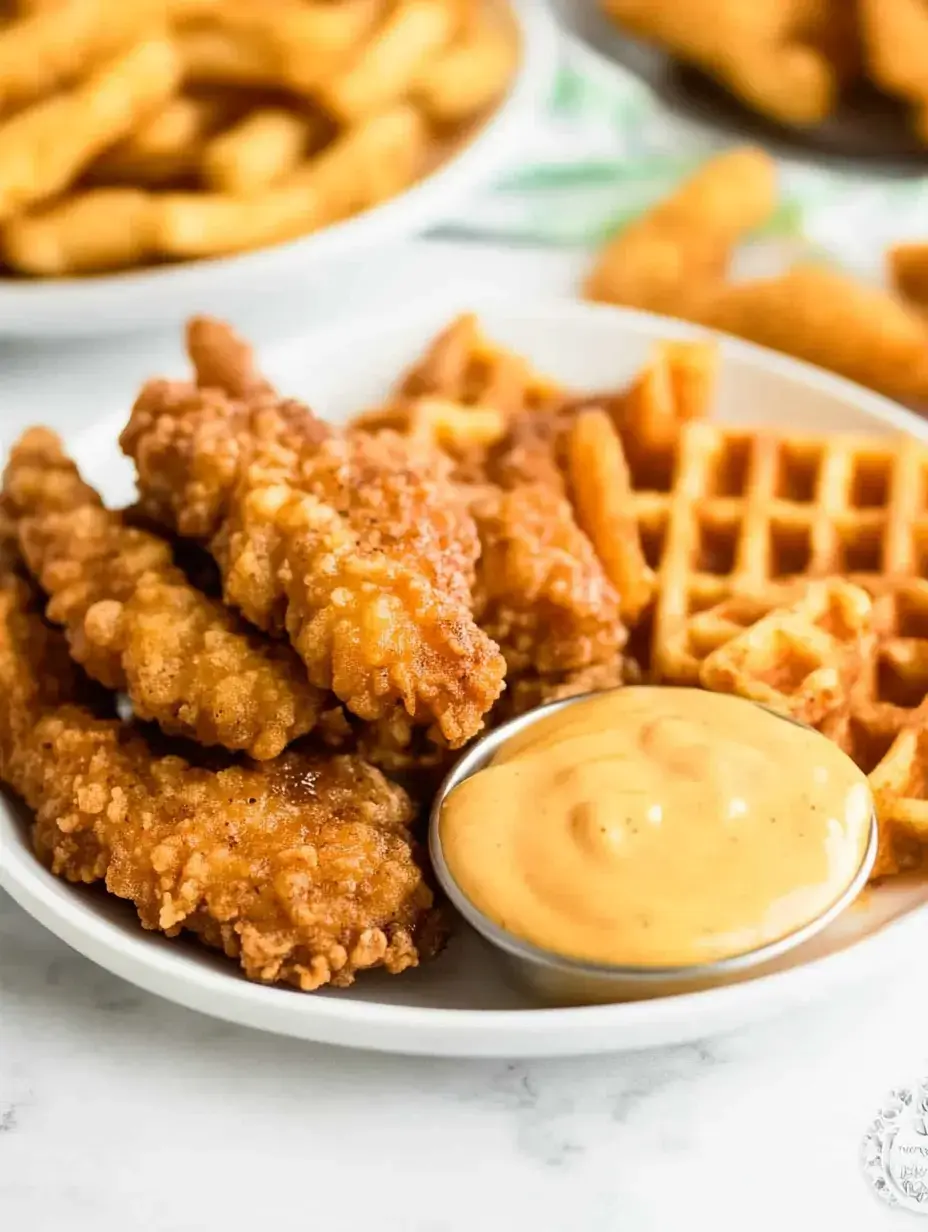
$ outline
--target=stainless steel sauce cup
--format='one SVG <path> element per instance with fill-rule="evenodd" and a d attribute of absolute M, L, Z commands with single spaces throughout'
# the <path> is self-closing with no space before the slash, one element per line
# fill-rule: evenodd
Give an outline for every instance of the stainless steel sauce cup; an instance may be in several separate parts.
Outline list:
<path fill-rule="evenodd" d="M 456 786 L 488 765 L 497 750 L 511 738 L 539 720 L 592 696 L 585 694 L 541 706 L 489 732 L 465 752 L 441 785 L 431 809 L 429 839 L 431 860 L 440 885 L 460 915 L 502 955 L 517 981 L 545 1002 L 564 1005 L 636 1000 L 683 993 L 732 983 L 764 973 L 764 969 L 820 933 L 854 902 L 868 880 L 876 857 L 878 837 L 876 815 L 872 812 L 869 840 L 862 864 L 850 884 L 825 912 L 801 928 L 761 948 L 708 963 L 684 966 L 638 967 L 596 963 L 564 956 L 541 948 L 498 926 L 471 902 L 456 883 L 444 859 L 439 822 L 444 802 Z M 804 727 L 794 719 L 770 711 L 783 720 Z M 817 739 L 827 739 L 815 731 Z"/>

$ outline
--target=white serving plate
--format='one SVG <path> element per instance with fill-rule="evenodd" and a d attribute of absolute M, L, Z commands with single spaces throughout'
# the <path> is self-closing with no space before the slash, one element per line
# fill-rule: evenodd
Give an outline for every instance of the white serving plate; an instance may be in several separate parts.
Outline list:
<path fill-rule="evenodd" d="M 498 958 L 461 924 L 444 955 L 419 970 L 396 978 L 372 973 L 347 992 L 308 995 L 246 983 L 231 964 L 190 944 L 143 933 L 130 906 L 55 879 L 33 859 L 23 813 L 0 797 L 0 884 L 33 916 L 84 955 L 139 986 L 195 1009 L 257 1028 L 317 1041 L 381 1050 L 433 1055 L 510 1056 L 564 1055 L 640 1048 L 704 1037 L 779 1012 L 917 959 L 928 937 L 928 911 L 916 909 L 928 894 L 926 887 L 893 885 L 876 892 L 800 955 L 797 965 L 730 987 L 661 1000 L 584 1008 L 539 1008 L 506 984 Z M 558 300 L 516 303 L 460 285 L 420 302 L 293 341 L 262 356 L 266 372 L 287 392 L 307 398 L 322 415 L 340 418 L 375 400 L 452 314 L 470 307 L 479 311 L 490 336 L 521 351 L 552 376 L 587 389 L 620 386 L 638 370 L 656 339 L 695 337 L 697 327 L 625 310 Z M 928 440 L 928 424 L 885 400 L 834 376 L 726 337 L 717 413 L 726 422 L 763 422 L 801 429 L 907 430 Z M 79 462 L 114 502 L 131 493 L 131 471 L 114 444 L 128 407 L 102 406 L 99 420 L 70 441 Z"/>
<path fill-rule="evenodd" d="M 236 302 L 255 304 L 297 287 L 323 304 L 337 291 L 340 271 L 374 263 L 391 245 L 444 221 L 458 204 L 513 161 L 554 80 L 558 49 L 556 28 L 544 5 L 534 0 L 490 0 L 510 10 L 519 30 L 522 47 L 521 64 L 506 96 L 493 115 L 459 151 L 412 188 L 377 207 L 303 238 L 239 255 L 106 275 L 69 279 L 17 280 L 0 278 L 0 336 L 84 336 L 128 331 L 182 319 L 193 311 L 229 312 Z"/>

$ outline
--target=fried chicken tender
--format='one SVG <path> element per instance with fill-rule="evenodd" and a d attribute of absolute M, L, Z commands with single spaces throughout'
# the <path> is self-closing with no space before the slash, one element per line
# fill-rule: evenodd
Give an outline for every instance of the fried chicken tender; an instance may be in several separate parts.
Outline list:
<path fill-rule="evenodd" d="M 25 583 L 9 577 L 0 583 L 0 683 L 6 703 L 0 715 L 0 777 L 35 810 L 34 841 L 37 853 L 55 874 L 76 882 L 104 881 L 109 892 L 134 902 L 144 927 L 175 935 L 184 930 L 238 960 L 248 979 L 290 984 L 307 992 L 325 985 L 348 986 L 359 970 L 380 966 L 398 974 L 434 952 L 442 939 L 440 923 L 408 829 L 412 811 L 406 794 L 358 757 L 289 753 L 261 765 L 238 765 L 217 771 L 194 767 L 178 756 L 158 756 L 129 724 L 97 718 L 79 702 L 81 689 L 70 680 L 64 639 L 41 621 Z"/>
<path fill-rule="evenodd" d="M 476 488 L 471 506 L 482 544 L 475 591 L 479 624 L 501 645 L 511 674 L 559 675 L 614 662 L 627 637 L 620 615 L 620 599 L 591 543 L 578 524 L 558 458 L 569 419 L 553 411 L 538 411 L 514 417 L 505 441 L 491 451 L 485 465 L 486 485 Z"/>
<path fill-rule="evenodd" d="M 297 404 L 275 402 L 268 393 L 238 401 L 219 390 L 154 381 L 142 391 L 120 443 L 136 464 L 143 511 L 182 534 L 207 541 L 223 576 L 224 598 L 262 629 L 289 636 L 316 686 L 330 689 L 359 718 L 376 722 L 400 707 L 455 748 L 480 730 L 483 717 L 501 691 L 505 665 L 498 648 L 474 621 L 471 587 L 479 548 L 476 528 L 440 454 L 392 434 L 334 433 Z"/>
<path fill-rule="evenodd" d="M 302 664 L 288 646 L 269 642 L 218 603 L 194 588 L 173 561 L 170 544 L 157 536 L 127 525 L 119 514 L 104 509 L 96 492 L 85 484 L 53 433 L 33 428 L 13 448 L 5 474 L 5 501 L 18 519 L 19 544 L 29 568 L 49 597 L 48 618 L 65 627 L 73 656 L 97 682 L 128 693 L 137 717 L 156 721 L 167 732 L 192 738 L 204 744 L 244 750 L 259 759 L 275 757 L 294 739 L 312 729 L 329 698 L 308 682 Z"/>

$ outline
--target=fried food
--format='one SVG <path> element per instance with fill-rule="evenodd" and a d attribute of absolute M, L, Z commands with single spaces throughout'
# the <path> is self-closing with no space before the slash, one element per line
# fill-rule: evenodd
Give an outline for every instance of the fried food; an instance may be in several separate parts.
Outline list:
<path fill-rule="evenodd" d="M 573 502 L 577 512 L 578 523 L 588 536 L 611 582 L 619 596 L 621 615 L 629 622 L 636 620 L 648 605 L 654 593 L 654 575 L 644 558 L 634 509 L 630 474 L 619 434 L 605 411 L 592 409 L 579 412 L 572 425 L 568 440 L 568 464 Z"/>
<path fill-rule="evenodd" d="M 888 272 L 891 284 L 897 293 L 923 311 L 928 307 L 928 243 L 908 243 L 894 246 L 887 255 Z"/>
<path fill-rule="evenodd" d="M 759 149 L 745 148 L 725 152 L 707 161 L 669 197 L 620 231 L 600 254 L 584 286 L 586 298 L 685 317 L 695 312 L 704 296 L 723 278 L 734 246 L 771 216 L 776 206 L 776 171 L 774 161 Z"/>
<path fill-rule="evenodd" d="M 380 966 L 395 975 L 435 952 L 441 931 L 418 853 L 408 834 L 411 809 L 406 795 L 359 758 L 290 753 L 262 766 L 242 765 L 216 771 L 197 768 L 176 755 L 158 756 L 130 725 L 96 718 L 67 682 L 64 643 L 31 608 L 27 587 L 9 580 L 0 585 L 0 682 L 6 703 L 0 715 L 0 775 L 35 811 L 34 841 L 37 855 L 55 874 L 76 882 L 104 881 L 109 892 L 133 902 L 144 927 L 174 936 L 186 931 L 238 961 L 247 978 L 267 983 L 286 983 L 308 992 L 327 984 L 347 987 L 361 970 Z"/>
<path fill-rule="evenodd" d="M 776 204 L 772 162 L 760 151 L 740 150 L 718 156 L 662 203 L 625 228 L 601 253 L 583 288 L 586 297 L 669 314 L 793 355 L 900 400 L 920 400 L 928 396 L 928 324 L 919 310 L 905 299 L 831 268 L 802 262 L 778 276 L 741 282 L 726 282 L 726 269 L 733 245 L 771 214 Z M 890 255 L 891 270 L 904 296 L 918 300 L 924 289 L 920 245 L 897 249 Z M 634 445 L 623 437 L 630 460 Z"/>
<path fill-rule="evenodd" d="M 301 663 L 287 646 L 269 643 L 216 602 L 197 591 L 173 562 L 170 545 L 158 537 L 125 524 L 120 514 L 103 509 L 96 492 L 85 484 L 53 433 L 33 428 L 13 448 L 4 477 L 4 495 L 17 521 L 18 539 L 26 563 L 49 598 L 47 617 L 65 628 L 72 654 L 94 680 L 127 693 L 138 718 L 156 721 L 165 731 L 211 745 L 244 750 L 261 759 L 273 758 L 294 739 L 314 728 L 328 696 L 308 683 Z"/>
<path fill-rule="evenodd" d="M 726 286 L 709 297 L 698 313 L 698 319 L 705 324 L 828 369 L 899 400 L 928 397 L 928 326 L 918 313 L 879 287 L 869 286 L 835 269 L 811 265 L 797 265 L 781 276 Z"/>
<path fill-rule="evenodd" d="M 344 0 L 336 4 L 281 0 L 130 0 L 117 12 L 101 0 L 34 1 L 30 11 L 14 19 L 0 11 L 0 262 L 21 276 L 56 277 L 101 273 L 157 263 L 219 257 L 292 240 L 366 210 L 407 189 L 462 143 L 501 97 L 518 64 L 518 42 L 491 0 Z"/>
<path fill-rule="evenodd" d="M 476 733 L 503 685 L 504 663 L 497 647 L 473 620 L 471 586 L 478 547 L 476 528 L 439 455 L 423 452 L 394 434 L 328 433 L 307 411 L 272 399 L 235 405 L 217 391 L 159 383 L 146 387 L 121 438 L 124 450 L 135 460 L 144 511 L 180 532 L 207 541 L 222 571 L 225 598 L 258 627 L 289 636 L 315 685 L 331 690 L 355 714 L 369 722 L 385 717 L 400 704 L 417 724 L 430 725 L 454 748 Z"/>
<path fill-rule="evenodd" d="M 0 221 L 67 188 L 92 162 L 94 158 L 152 116 L 174 92 L 179 80 L 179 64 L 171 44 L 165 39 L 151 39 L 126 53 L 68 92 L 34 104 L 0 126 Z"/>
<path fill-rule="evenodd" d="M 683 60 L 696 65 L 761 114 L 781 123 L 800 126 L 817 125 L 833 111 L 841 86 L 854 78 L 859 67 L 859 34 L 855 8 L 841 0 L 753 0 L 748 6 L 734 0 L 721 4 L 698 0 L 683 6 L 672 0 L 602 0 L 602 7 L 625 31 L 654 43 Z"/>

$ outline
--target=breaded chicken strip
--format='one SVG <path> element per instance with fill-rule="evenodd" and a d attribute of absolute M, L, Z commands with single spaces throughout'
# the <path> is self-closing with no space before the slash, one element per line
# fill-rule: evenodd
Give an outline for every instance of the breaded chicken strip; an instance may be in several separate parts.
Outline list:
<path fill-rule="evenodd" d="M 223 575 L 225 599 L 261 628 L 289 636 L 316 686 L 332 689 L 353 713 L 369 722 L 391 716 L 400 705 L 417 725 L 432 725 L 435 734 L 455 748 L 481 729 L 483 717 L 501 691 L 505 665 L 499 650 L 473 619 L 471 588 L 479 546 L 475 525 L 448 474 L 446 460 L 392 434 L 334 433 L 294 403 L 276 403 L 265 393 L 237 402 L 218 390 L 153 381 L 143 390 L 121 439 L 124 450 L 136 463 L 143 512 L 184 535 L 207 541 Z"/>
<path fill-rule="evenodd" d="M 192 586 L 173 562 L 170 545 L 161 538 L 125 524 L 120 514 L 103 509 L 96 491 L 85 484 L 53 433 L 33 428 L 13 448 L 4 478 L 6 503 L 18 523 L 19 545 L 29 568 L 49 597 L 48 618 L 65 627 L 72 654 L 91 676 L 109 688 L 127 691 L 138 717 L 156 721 L 167 732 L 269 759 L 314 726 L 329 697 L 308 682 L 302 664 L 288 646 L 271 642 Z"/>
<path fill-rule="evenodd" d="M 104 880 L 108 891 L 134 902 L 144 927 L 174 935 L 186 930 L 239 961 L 249 979 L 290 984 L 307 991 L 328 984 L 348 986 L 359 970 L 379 966 L 397 974 L 434 952 L 440 940 L 440 924 L 408 830 L 411 808 L 406 794 L 358 757 L 285 754 L 272 762 L 213 770 L 193 767 L 178 756 L 157 756 L 131 725 L 100 719 L 76 702 L 80 697 L 62 637 L 43 623 L 25 583 L 9 576 L 0 583 L 0 686 L 6 703 L 0 711 L 0 775 L 35 811 L 34 843 L 39 857 L 57 874 L 77 883 Z"/>

